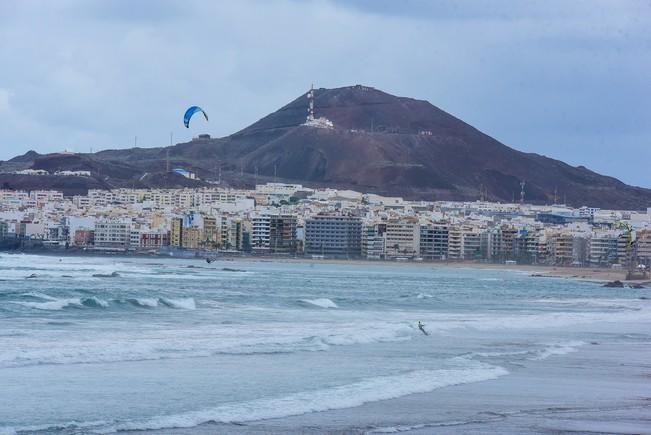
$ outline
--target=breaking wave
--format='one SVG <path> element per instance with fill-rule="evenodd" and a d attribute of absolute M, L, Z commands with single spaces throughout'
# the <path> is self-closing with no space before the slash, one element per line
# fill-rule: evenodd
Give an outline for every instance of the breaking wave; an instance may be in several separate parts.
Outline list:
<path fill-rule="evenodd" d="M 164 305 L 170 308 L 174 308 L 192 310 L 196 309 L 196 303 L 194 298 L 190 297 L 191 298 L 180 298 L 176 299 L 166 298 L 159 298 L 159 302 Z"/>
<path fill-rule="evenodd" d="M 410 341 L 413 336 L 413 329 L 401 323 L 384 324 L 378 323 L 355 324 L 318 324 L 308 331 L 285 324 L 260 331 L 255 334 L 242 334 L 240 330 L 229 324 L 222 326 L 212 325 L 203 328 L 159 329 L 143 330 L 135 337 L 131 331 L 120 334 L 95 331 L 91 335 L 71 336 L 48 345 L 48 337 L 14 339 L 14 347 L 0 353 L 0 368 L 53 364 L 103 363 L 108 362 L 153 360 L 206 357 L 219 354 L 244 355 L 326 351 L 335 346 Z"/>
<path fill-rule="evenodd" d="M 537 360 L 544 360 L 552 356 L 563 355 L 577 351 L 577 348 L 587 344 L 582 341 L 570 341 L 566 342 L 553 343 L 545 344 L 542 348 L 522 350 L 487 352 L 472 352 L 464 357 L 476 358 L 492 358 L 515 357 L 518 359 Z"/>
<path fill-rule="evenodd" d="M 180 428 L 191 428 L 208 422 L 225 423 L 240 423 L 293 416 L 339 409 L 352 408 L 368 403 L 392 399 L 418 393 L 427 393 L 441 388 L 495 379 L 509 373 L 505 368 L 481 363 L 474 363 L 465 368 L 430 370 L 417 370 L 395 375 L 372 377 L 348 384 L 316 390 L 299 392 L 282 397 L 264 398 L 245 402 L 231 403 L 204 410 L 193 411 L 172 415 L 154 417 L 146 420 L 117 423 L 106 427 L 98 428 L 97 432 L 102 433 L 136 430 L 156 430 Z"/>
<path fill-rule="evenodd" d="M 65 298 L 61 299 L 55 299 L 44 302 L 13 302 L 19 305 L 35 309 L 42 310 L 62 310 L 69 307 L 79 307 L 83 306 L 81 298 Z"/>
<path fill-rule="evenodd" d="M 161 306 L 169 308 L 178 309 L 192 310 L 196 309 L 196 302 L 194 298 L 133 298 L 104 300 L 95 296 L 85 297 L 57 298 L 38 292 L 31 292 L 20 295 L 32 299 L 40 299 L 40 301 L 7 301 L 10 303 L 38 310 L 57 311 L 72 308 L 108 308 L 127 305 L 140 308 L 155 308 Z"/>
<path fill-rule="evenodd" d="M 581 341 L 568 341 L 570 342 L 558 343 L 554 343 L 549 345 L 541 350 L 537 351 L 537 355 L 536 355 L 531 359 L 538 360 L 543 360 L 556 355 L 563 355 L 577 351 L 577 348 L 586 344 L 585 342 Z"/>
<path fill-rule="evenodd" d="M 310 305 L 322 308 L 338 308 L 338 305 L 330 299 L 326 298 L 318 298 L 316 299 L 301 299 L 300 301 L 301 303 Z"/>
<path fill-rule="evenodd" d="M 156 298 L 131 298 L 124 300 L 125 302 L 133 305 L 137 307 L 152 308 L 156 308 L 159 304 L 159 300 Z"/>

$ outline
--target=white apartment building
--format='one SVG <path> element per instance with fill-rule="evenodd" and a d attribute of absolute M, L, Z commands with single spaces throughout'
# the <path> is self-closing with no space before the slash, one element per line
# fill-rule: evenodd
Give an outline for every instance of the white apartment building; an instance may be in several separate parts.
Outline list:
<path fill-rule="evenodd" d="M 374 224 L 363 226 L 362 231 L 362 257 L 367 259 L 374 260 L 384 259 L 385 255 L 385 238 L 381 230 L 382 225 Z"/>
<path fill-rule="evenodd" d="M 303 191 L 305 190 L 312 191 L 312 189 L 305 189 L 301 184 L 270 183 L 267 183 L 263 185 L 256 185 L 255 191 L 257 194 L 270 195 L 279 194 L 286 195 L 290 196 L 294 194 L 298 191 Z"/>
<path fill-rule="evenodd" d="M 266 214 L 256 215 L 251 218 L 252 225 L 251 244 L 253 250 L 263 251 L 270 250 L 270 247 L 271 215 Z"/>
<path fill-rule="evenodd" d="M 61 202 L 64 200 L 63 193 L 58 191 L 31 191 L 29 194 L 29 199 L 35 202 L 37 207 L 49 202 Z"/>
<path fill-rule="evenodd" d="M 407 217 L 397 220 L 391 220 L 386 223 L 385 242 L 386 258 L 411 258 L 418 257 L 420 252 L 420 225 L 418 219 L 411 217 Z"/>
<path fill-rule="evenodd" d="M 131 221 L 124 219 L 101 219 L 96 222 L 95 227 L 95 234 L 94 239 L 95 247 L 101 249 L 116 249 L 125 250 L 129 248 L 131 244 Z"/>
<path fill-rule="evenodd" d="M 619 232 L 604 232 L 602 233 L 593 233 L 588 240 L 588 261 L 592 264 L 602 264 L 611 263 L 615 261 L 618 255 L 618 246 Z"/>

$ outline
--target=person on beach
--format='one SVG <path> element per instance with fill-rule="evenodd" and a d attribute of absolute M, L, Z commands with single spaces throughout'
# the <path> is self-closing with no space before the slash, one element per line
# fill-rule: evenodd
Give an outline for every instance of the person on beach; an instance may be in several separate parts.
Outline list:
<path fill-rule="evenodd" d="M 424 335 L 428 336 L 429 335 L 427 331 L 424 328 L 424 324 L 420 321 L 418 321 L 418 327 Z"/>

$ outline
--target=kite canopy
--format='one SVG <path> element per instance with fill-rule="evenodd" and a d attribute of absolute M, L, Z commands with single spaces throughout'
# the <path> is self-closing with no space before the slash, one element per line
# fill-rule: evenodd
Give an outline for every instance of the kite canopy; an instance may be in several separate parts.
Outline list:
<path fill-rule="evenodd" d="M 208 121 L 208 117 L 204 110 L 197 106 L 190 106 L 186 111 L 184 117 L 184 124 L 186 128 L 189 128 L 189 124 L 190 120 L 195 113 L 200 112 L 204 115 L 205 118 L 207 122 Z"/>

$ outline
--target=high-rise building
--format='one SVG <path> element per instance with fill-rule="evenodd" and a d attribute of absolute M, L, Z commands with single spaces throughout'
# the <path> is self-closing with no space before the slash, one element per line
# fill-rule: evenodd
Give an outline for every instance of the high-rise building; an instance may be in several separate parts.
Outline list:
<path fill-rule="evenodd" d="M 431 224 L 421 225 L 420 232 L 420 255 L 423 259 L 432 260 L 443 260 L 447 258 L 448 250 L 448 224 L 444 223 L 429 223 Z"/>
<path fill-rule="evenodd" d="M 269 228 L 269 247 L 272 253 L 295 253 L 297 249 L 297 238 L 296 236 L 297 220 L 296 216 L 292 215 L 273 215 L 270 217 Z"/>
<path fill-rule="evenodd" d="M 588 260 L 591 264 L 602 265 L 616 263 L 618 259 L 618 238 L 619 234 L 611 233 L 593 233 L 588 242 Z"/>
<path fill-rule="evenodd" d="M 413 258 L 420 255 L 420 225 L 417 218 L 411 217 L 405 217 L 400 219 L 391 220 L 386 223 L 385 242 L 385 254 L 387 258 Z"/>
<path fill-rule="evenodd" d="M 320 255 L 334 257 L 357 257 L 361 256 L 361 220 L 359 217 L 338 215 L 317 215 L 306 220 L 305 249 L 305 253 L 309 255 Z"/>
<path fill-rule="evenodd" d="M 558 264 L 571 264 L 573 260 L 574 245 L 573 242 L 573 235 L 564 233 L 557 233 L 551 237 L 551 251 L 553 263 Z"/>
<path fill-rule="evenodd" d="M 185 225 L 182 229 L 182 247 L 188 249 L 197 249 L 203 247 L 204 238 L 202 229 L 198 227 L 185 227 Z"/>
<path fill-rule="evenodd" d="M 386 230 L 386 224 L 378 223 L 377 224 L 365 225 L 362 231 L 362 257 L 368 259 L 378 260 L 385 258 L 385 239 L 384 234 Z"/>
<path fill-rule="evenodd" d="M 268 252 L 270 248 L 271 215 L 266 214 L 258 215 L 252 217 L 251 247 L 254 252 Z"/>
<path fill-rule="evenodd" d="M 183 246 L 183 218 L 174 218 L 171 220 L 170 241 L 170 246 L 179 248 Z"/>
<path fill-rule="evenodd" d="M 131 222 L 127 220 L 117 219 L 102 219 L 97 221 L 95 225 L 94 242 L 96 248 L 107 249 L 113 249 L 126 250 L 130 247 L 131 231 Z"/>
<path fill-rule="evenodd" d="M 215 247 L 220 244 L 220 233 L 218 223 L 218 219 L 214 217 L 210 216 L 203 216 L 203 239 L 204 244 L 208 247 Z"/>
<path fill-rule="evenodd" d="M 643 264 L 647 266 L 647 267 L 651 266 L 651 229 L 646 230 L 638 231 L 636 235 L 636 259 L 639 264 Z"/>
<path fill-rule="evenodd" d="M 468 260 L 477 259 L 481 257 L 481 234 L 479 230 L 474 228 L 464 232 L 463 235 L 463 259 Z"/>
<path fill-rule="evenodd" d="M 221 244 L 222 248 L 230 250 L 243 250 L 243 237 L 244 225 L 241 218 L 234 216 L 221 216 Z"/>
<path fill-rule="evenodd" d="M 8 225 L 6 222 L 2 221 L 0 221 L 0 240 L 7 238 L 8 232 Z"/>

